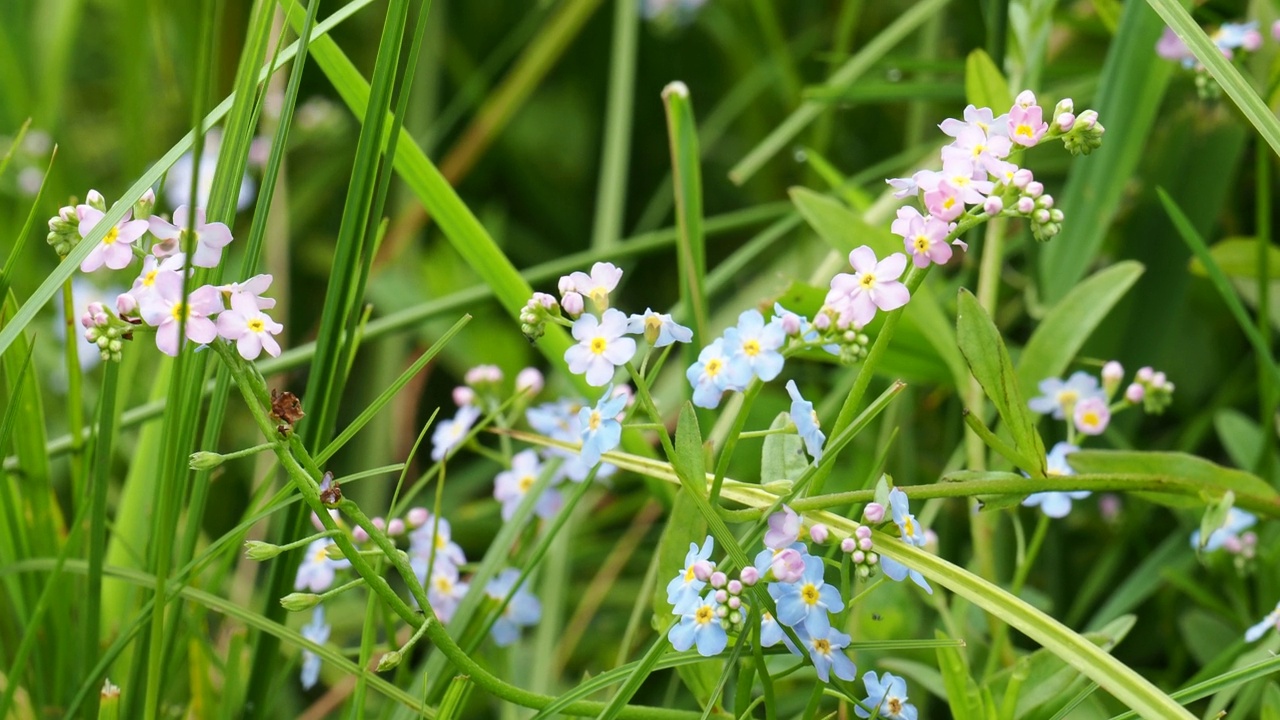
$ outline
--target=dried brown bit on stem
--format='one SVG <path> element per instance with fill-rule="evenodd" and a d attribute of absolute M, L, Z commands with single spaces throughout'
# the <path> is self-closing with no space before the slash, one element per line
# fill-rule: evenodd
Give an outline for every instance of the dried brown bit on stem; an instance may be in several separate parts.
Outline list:
<path fill-rule="evenodd" d="M 282 435 L 287 435 L 292 429 L 293 424 L 305 416 L 299 399 L 292 393 L 288 391 L 280 391 L 273 388 L 271 392 L 271 407 L 270 416 L 279 423 L 277 430 Z"/>
<path fill-rule="evenodd" d="M 319 498 L 326 507 L 335 507 L 342 499 L 342 494 L 339 483 L 335 478 L 332 472 L 326 471 L 323 476 L 320 486 L 321 490 Z"/>

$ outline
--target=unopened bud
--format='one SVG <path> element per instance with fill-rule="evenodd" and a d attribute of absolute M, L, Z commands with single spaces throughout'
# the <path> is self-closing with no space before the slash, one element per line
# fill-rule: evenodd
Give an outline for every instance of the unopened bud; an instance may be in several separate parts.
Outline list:
<path fill-rule="evenodd" d="M 1030 181 L 1024 189 L 1024 192 L 1032 198 L 1037 198 L 1044 192 L 1044 185 L 1038 181 Z"/>
<path fill-rule="evenodd" d="M 731 595 L 739 595 L 742 591 L 743 586 L 739 579 L 735 579 L 729 581 L 726 587 L 728 591 Z"/>
<path fill-rule="evenodd" d="M 787 336 L 798 336 L 801 330 L 801 325 L 799 316 L 793 313 L 785 313 L 781 319 L 781 327 Z"/>
<path fill-rule="evenodd" d="M 1025 196 L 1019 198 L 1015 206 L 1015 208 L 1019 214 L 1028 215 L 1035 210 L 1035 202 L 1033 198 Z"/>
<path fill-rule="evenodd" d="M 1061 132 L 1070 132 L 1076 121 L 1076 116 L 1072 113 L 1062 113 L 1056 117 L 1055 122 Z"/>
<path fill-rule="evenodd" d="M 828 528 L 823 524 L 814 524 L 809 531 L 809 536 L 813 542 L 820 545 L 825 543 L 828 537 Z"/>
<path fill-rule="evenodd" d="M 759 572 L 754 566 L 749 566 L 742 569 L 739 575 L 739 579 L 742 585 L 749 587 L 753 586 L 759 581 Z"/>
<path fill-rule="evenodd" d="M 875 502 L 871 502 L 864 507 L 863 516 L 864 521 L 868 523 L 875 524 L 882 522 L 885 515 L 885 509 L 883 505 Z"/>
<path fill-rule="evenodd" d="M 1015 104 L 1023 108 L 1028 108 L 1037 104 L 1036 97 L 1032 91 L 1028 90 L 1021 91 L 1014 100 Z"/>
<path fill-rule="evenodd" d="M 216 453 L 204 451 L 198 451 L 190 455 L 189 462 L 190 469 L 200 471 L 207 470 L 211 470 L 221 465 L 225 460 L 223 455 Z"/>
<path fill-rule="evenodd" d="M 106 212 L 106 202 L 104 197 L 97 191 L 91 188 L 86 195 L 86 204 L 93 208 L 103 212 Z"/>
<path fill-rule="evenodd" d="M 538 394 L 545 387 L 545 379 L 543 373 L 536 368 L 528 367 L 520 371 L 517 375 L 515 381 L 515 388 L 517 392 L 524 392 L 531 396 Z"/>
<path fill-rule="evenodd" d="M 558 283 L 558 290 L 562 298 L 566 295 L 577 291 L 570 275 L 560 276 Z"/>
<path fill-rule="evenodd" d="M 561 306 L 565 314 L 572 318 L 576 318 L 581 315 L 585 307 L 584 299 L 578 292 L 568 292 L 563 295 L 561 302 Z"/>
<path fill-rule="evenodd" d="M 724 604 L 728 603 L 729 596 L 728 592 L 724 589 L 720 589 L 714 594 L 714 598 L 717 603 Z"/>
<path fill-rule="evenodd" d="M 475 392 L 469 386 L 457 386 L 452 392 L 452 398 L 455 404 L 459 407 L 465 407 L 471 405 L 475 399 Z"/>
<path fill-rule="evenodd" d="M 294 592 L 283 597 L 280 601 L 282 607 L 291 612 L 302 612 L 313 608 L 321 602 L 321 597 L 313 593 L 304 593 Z"/>
<path fill-rule="evenodd" d="M 430 513 L 425 507 L 413 507 L 406 514 L 406 518 L 410 527 L 415 528 L 420 527 L 426 524 L 430 518 Z"/>
<path fill-rule="evenodd" d="M 405 531 L 405 522 L 399 518 L 395 518 L 389 522 L 387 531 L 389 535 L 396 536 L 402 535 Z"/>
<path fill-rule="evenodd" d="M 1026 187 L 1029 183 L 1033 181 L 1033 173 L 1028 169 L 1024 168 L 1020 168 L 1012 175 L 1012 184 L 1017 188 L 1022 189 Z"/>
<path fill-rule="evenodd" d="M 263 561 L 271 559 L 277 556 L 282 552 L 282 548 L 273 544 L 261 541 L 252 541 L 245 541 L 246 556 L 248 559 L 256 561 Z"/>
<path fill-rule="evenodd" d="M 401 652 L 394 650 L 386 653 L 380 658 L 376 669 L 377 672 L 385 672 L 393 669 L 400 665 L 403 658 Z"/>
<path fill-rule="evenodd" d="M 119 295 L 116 300 L 116 306 L 118 314 L 125 316 L 134 314 L 138 307 L 136 298 L 131 294 L 126 292 Z"/>
<path fill-rule="evenodd" d="M 856 551 L 857 547 L 857 540 L 851 537 L 847 537 L 841 540 L 840 547 L 841 551 L 847 553 L 852 553 Z"/>
<path fill-rule="evenodd" d="M 704 560 L 696 560 L 693 566 L 694 577 L 703 582 L 708 581 L 714 572 L 714 565 L 708 561 Z"/>
<path fill-rule="evenodd" d="M 1002 198 L 998 196 L 993 195 L 986 198 L 983 204 L 983 209 L 986 214 L 993 216 L 999 215 L 1003 210 L 1004 207 Z"/>
<path fill-rule="evenodd" d="M 335 544 L 331 543 L 326 545 L 324 550 L 327 558 L 334 561 L 340 561 L 346 558 L 342 550 Z"/>
<path fill-rule="evenodd" d="M 709 576 L 709 582 L 712 587 L 717 589 L 722 588 L 727 584 L 727 577 L 724 572 L 716 571 Z"/>
<path fill-rule="evenodd" d="M 156 197 L 153 189 L 148 188 L 133 206 L 133 218 L 145 219 L 150 216 L 156 203 Z"/>

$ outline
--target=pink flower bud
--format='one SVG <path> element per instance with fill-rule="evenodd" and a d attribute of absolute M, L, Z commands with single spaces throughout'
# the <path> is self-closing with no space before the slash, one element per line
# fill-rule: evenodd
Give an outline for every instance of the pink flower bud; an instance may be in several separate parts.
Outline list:
<path fill-rule="evenodd" d="M 809 535 L 813 542 L 819 544 L 825 544 L 828 537 L 828 528 L 823 524 L 815 524 L 810 528 Z"/>
<path fill-rule="evenodd" d="M 768 529 L 763 539 L 765 547 L 775 550 L 788 547 L 798 540 L 801 524 L 799 516 L 787 506 L 783 505 L 782 510 L 771 515 L 768 520 Z"/>
<path fill-rule="evenodd" d="M 864 525 L 858 527 L 855 531 L 855 537 L 859 539 L 868 539 L 872 536 L 872 531 L 870 527 Z"/>
<path fill-rule="evenodd" d="M 842 552 L 849 553 L 855 552 L 857 548 L 857 540 L 852 537 L 847 537 L 841 540 L 840 548 Z"/>
<path fill-rule="evenodd" d="M 635 398 L 634 391 L 629 384 L 622 384 L 614 387 L 612 394 L 613 398 L 622 397 L 626 397 L 625 407 L 630 407 L 634 404 Z M 620 420 L 625 413 L 620 413 L 618 419 Z"/>
<path fill-rule="evenodd" d="M 156 196 L 153 188 L 149 188 L 140 196 L 139 201 L 153 206 L 156 202 Z"/>
<path fill-rule="evenodd" d="M 986 198 L 983 204 L 983 209 L 986 214 L 993 216 L 999 215 L 1003 210 L 1003 200 L 998 196 L 993 195 Z"/>
<path fill-rule="evenodd" d="M 1104 383 L 1117 383 L 1123 379 L 1124 373 L 1123 366 L 1117 361 L 1112 360 L 1104 364 L 1101 372 L 1101 376 Z"/>
<path fill-rule="evenodd" d="M 739 579 L 742 585 L 749 587 L 753 586 L 759 581 L 759 572 L 754 566 L 749 566 L 742 569 L 739 575 Z"/>
<path fill-rule="evenodd" d="M 584 301 L 582 296 L 576 292 L 569 292 L 562 295 L 561 305 L 563 312 L 570 317 L 575 318 L 582 314 L 585 306 Z"/>
<path fill-rule="evenodd" d="M 697 560 L 693 566 L 694 576 L 699 580 L 704 582 L 708 581 L 714 571 L 714 565 L 708 561 L 704 560 Z"/>
<path fill-rule="evenodd" d="M 1037 181 L 1030 181 L 1024 189 L 1026 194 L 1033 198 L 1037 198 L 1043 194 L 1044 189 L 1043 184 Z"/>
<path fill-rule="evenodd" d="M 375 528 L 380 531 L 385 532 L 386 528 L 386 522 L 384 518 L 380 517 L 376 517 L 372 519 L 372 523 Z"/>
<path fill-rule="evenodd" d="M 81 315 L 80 320 L 81 326 L 87 329 L 95 326 L 93 315 L 88 312 L 86 312 Z"/>
<path fill-rule="evenodd" d="M 1019 214 L 1028 215 L 1035 210 L 1035 201 L 1030 197 L 1024 196 L 1019 198 L 1015 206 L 1015 208 Z"/>
<path fill-rule="evenodd" d="M 1136 380 L 1141 383 L 1147 383 L 1151 382 L 1154 372 L 1153 368 L 1148 366 L 1144 366 L 1137 371 L 1136 376 Z"/>
<path fill-rule="evenodd" d="M 136 298 L 129 293 L 121 293 L 116 300 L 116 306 L 118 314 L 122 316 L 132 315 L 137 311 L 138 305 Z"/>
<path fill-rule="evenodd" d="M 728 602 L 729 595 L 726 590 L 720 589 L 713 595 L 717 603 L 724 604 Z"/>
<path fill-rule="evenodd" d="M 1256 29 L 1246 30 L 1242 38 L 1242 47 L 1247 51 L 1252 52 L 1256 51 L 1261 47 L 1262 41 L 1262 34 Z"/>
<path fill-rule="evenodd" d="M 1078 115 L 1076 119 L 1077 124 L 1078 124 L 1086 130 L 1092 130 L 1097 123 L 1098 115 L 1096 111 L 1091 109 L 1087 109 Z"/>
<path fill-rule="evenodd" d="M 1012 183 L 1014 187 L 1021 189 L 1025 188 L 1034 179 L 1031 170 L 1024 168 L 1020 168 L 1012 175 Z"/>
<path fill-rule="evenodd" d="M 858 541 L 858 546 L 860 550 L 866 551 L 870 551 L 873 546 L 873 541 L 869 538 L 863 538 Z"/>
<path fill-rule="evenodd" d="M 733 595 L 741 594 L 743 585 L 738 579 L 728 581 L 727 588 L 728 592 Z"/>
<path fill-rule="evenodd" d="M 1032 91 L 1028 90 L 1021 91 L 1015 99 L 1015 104 L 1024 108 L 1028 108 L 1037 104 L 1036 97 Z"/>
<path fill-rule="evenodd" d="M 568 275 L 559 277 L 558 286 L 559 293 L 563 297 L 570 293 L 576 292 L 576 288 L 571 276 Z"/>
<path fill-rule="evenodd" d="M 469 369 L 464 376 L 464 381 L 469 385 L 473 386 L 488 383 L 497 383 L 501 382 L 503 375 L 501 369 L 494 365 L 481 364 Z"/>
<path fill-rule="evenodd" d="M 1118 518 L 1122 508 L 1122 501 L 1118 494 L 1111 493 L 1105 493 L 1099 499 L 1099 511 L 1104 520 L 1108 522 L 1115 522 Z"/>
<path fill-rule="evenodd" d="M 388 524 L 388 529 L 387 531 L 389 535 L 396 536 L 402 535 L 405 531 L 405 524 L 403 520 L 399 518 L 394 518 Z"/>
<path fill-rule="evenodd" d="M 796 582 L 802 578 L 805 567 L 804 559 L 796 549 L 788 548 L 774 555 L 771 564 L 771 571 L 778 582 L 787 583 Z"/>
<path fill-rule="evenodd" d="M 864 563 L 866 559 L 866 555 L 863 551 L 859 550 L 855 550 L 851 555 L 851 561 L 855 564 L 860 564 Z"/>
<path fill-rule="evenodd" d="M 465 407 L 471 405 L 475 399 L 475 393 L 470 387 L 464 386 L 456 386 L 452 392 L 452 397 L 455 404 L 459 407 Z"/>
<path fill-rule="evenodd" d="M 364 543 L 369 541 L 369 536 L 366 530 L 361 527 L 357 526 L 352 530 L 353 539 L 359 543 Z"/>
<path fill-rule="evenodd" d="M 1243 548 L 1239 538 L 1234 536 L 1227 536 L 1222 543 L 1222 547 L 1230 553 L 1235 554 L 1239 554 Z"/>
<path fill-rule="evenodd" d="M 878 554 L 874 553 L 868 553 L 865 560 L 867 565 L 877 565 L 879 558 Z"/>
<path fill-rule="evenodd" d="M 1280 20 L 1277 20 L 1272 24 L 1271 29 L 1271 34 L 1273 39 L 1280 40 Z"/>
<path fill-rule="evenodd" d="M 814 327 L 821 332 L 824 332 L 830 328 L 831 322 L 831 317 L 825 312 L 820 311 L 813 323 Z"/>
<path fill-rule="evenodd" d="M 727 577 L 725 573 L 720 571 L 713 571 L 709 577 L 709 583 L 714 588 L 723 588 L 727 583 Z"/>
<path fill-rule="evenodd" d="M 883 521 L 885 514 L 885 509 L 883 505 L 875 502 L 871 502 L 864 507 L 863 516 L 863 520 L 868 523 L 876 524 Z M 859 533 L 862 528 L 858 528 Z"/>
<path fill-rule="evenodd" d="M 1059 116 L 1065 113 L 1074 113 L 1074 106 L 1072 98 L 1064 98 L 1057 103 L 1054 108 L 1053 115 L 1055 117 Z"/>
<path fill-rule="evenodd" d="M 86 196 L 86 204 L 93 206 L 105 205 L 105 198 L 95 189 L 90 189 Z"/>
<path fill-rule="evenodd" d="M 1154 387 L 1160 388 L 1167 384 L 1167 378 L 1164 372 L 1158 371 L 1152 375 L 1150 382 Z"/>
<path fill-rule="evenodd" d="M 1072 113 L 1067 112 L 1061 114 L 1056 117 L 1055 121 L 1059 128 L 1063 132 L 1070 132 L 1076 121 L 1076 116 Z"/>
<path fill-rule="evenodd" d="M 425 525 L 430 520 L 430 513 L 425 507 L 414 507 L 409 510 L 406 515 L 409 526 L 415 528 Z"/>
<path fill-rule="evenodd" d="M 517 374 L 515 382 L 515 390 L 522 392 L 526 392 L 531 396 L 541 392 L 545 385 L 545 380 L 543 375 L 537 368 L 527 367 L 522 370 Z"/>
<path fill-rule="evenodd" d="M 1135 382 L 1129 385 L 1126 389 L 1124 396 L 1127 401 L 1132 404 L 1138 404 L 1142 402 L 1145 396 L 1145 388 L 1141 383 Z"/>
<path fill-rule="evenodd" d="M 730 609 L 735 610 L 739 609 L 741 605 L 741 600 L 736 596 L 730 596 L 728 600 L 727 604 Z"/>
<path fill-rule="evenodd" d="M 549 311 L 554 309 L 558 304 L 554 296 L 546 293 L 539 292 L 535 292 L 531 298 L 530 302 L 534 305 L 540 306 Z"/>
<path fill-rule="evenodd" d="M 792 313 L 785 313 L 781 319 L 781 326 L 785 334 L 789 336 L 795 336 L 799 335 L 801 329 L 801 325 L 799 316 Z"/>

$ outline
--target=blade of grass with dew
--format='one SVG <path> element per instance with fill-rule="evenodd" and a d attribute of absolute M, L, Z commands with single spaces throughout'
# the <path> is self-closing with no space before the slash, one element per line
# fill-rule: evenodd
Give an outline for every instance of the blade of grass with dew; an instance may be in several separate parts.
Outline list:
<path fill-rule="evenodd" d="M 1265 340 L 1249 317 L 1242 302 L 1231 285 L 1229 280 L 1216 263 L 1206 243 L 1170 196 L 1161 188 L 1156 188 L 1159 198 L 1179 234 L 1202 264 L 1210 279 L 1257 354 L 1260 361 L 1264 362 L 1272 377 L 1280 381 L 1280 370 Z"/>
<path fill-rule="evenodd" d="M 900 42 L 931 17 L 942 11 L 948 0 L 925 0 L 915 4 L 904 12 L 831 75 L 822 87 L 829 92 L 838 92 L 854 83 Z M 729 179 L 739 186 L 747 181 L 769 160 L 787 145 L 825 109 L 830 107 L 826 102 L 808 101 L 802 104 L 729 171 Z"/>
<path fill-rule="evenodd" d="M 0 354 L 5 353 L 40 310 L 60 288 L 63 282 L 78 270 L 80 264 L 105 236 L 108 229 L 116 224 L 147 189 L 151 188 L 178 159 L 192 147 L 195 133 L 188 133 L 122 194 L 121 198 L 108 209 L 103 218 L 89 236 L 85 237 L 19 308 L 15 314 L 8 314 L 12 319 L 0 332 Z M 332 14 L 316 27 L 313 38 L 325 35 L 360 9 L 370 4 L 374 0 L 353 0 L 340 10 Z M 230 108 L 234 97 L 228 96 L 204 117 L 201 128 L 208 129 L 224 117 Z M 296 42 L 280 54 L 278 63 L 282 65 L 294 58 L 297 48 Z M 264 68 L 258 77 L 263 78 L 274 68 Z"/>
<path fill-rule="evenodd" d="M 611 47 L 610 70 L 608 85 L 604 135 L 591 244 L 594 249 L 607 250 L 621 241 L 626 208 L 626 197 L 636 77 L 639 15 L 632 0 L 615 0 Z"/>
<path fill-rule="evenodd" d="M 673 174 L 677 224 L 679 235 L 677 243 L 681 296 L 693 334 L 686 350 L 686 364 L 691 364 L 692 358 L 708 336 L 705 282 L 706 273 L 705 238 L 703 227 L 702 192 L 700 157 L 697 146 L 697 129 L 688 88 L 683 82 L 675 81 L 666 86 L 662 93 L 666 114 Z"/>
<path fill-rule="evenodd" d="M 1067 218 L 1061 233 L 1040 252 L 1039 271 L 1041 293 L 1045 303 L 1056 305 L 1084 275 L 1107 234 L 1106 230 L 1116 216 L 1127 185 L 1145 151 L 1173 65 L 1157 56 L 1152 49 L 1163 28 L 1161 19 L 1140 3 L 1126 3 L 1119 31 L 1112 40 L 1104 65 L 1094 106 L 1107 129 L 1104 145 L 1089 156 L 1073 163 L 1064 189 L 1055 199 Z"/>

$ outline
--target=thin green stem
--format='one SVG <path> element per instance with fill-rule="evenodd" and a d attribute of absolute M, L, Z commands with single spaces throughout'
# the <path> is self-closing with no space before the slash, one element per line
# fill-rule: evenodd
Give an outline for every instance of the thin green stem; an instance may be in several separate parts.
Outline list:
<path fill-rule="evenodd" d="M 713 506 L 718 504 L 721 487 L 730 462 L 739 440 L 743 435 L 743 428 L 748 420 L 750 408 L 761 391 L 763 384 L 758 378 L 754 378 L 743 394 L 743 401 L 739 406 L 731 428 L 719 456 L 715 469 L 715 474 L 710 492 L 710 501 Z"/>
<path fill-rule="evenodd" d="M 1258 261 L 1257 295 L 1257 327 L 1263 346 L 1270 351 L 1271 345 L 1270 304 L 1271 196 L 1271 149 L 1260 140 L 1255 143 L 1256 167 L 1256 226 Z M 1258 363 L 1259 403 L 1259 418 L 1262 428 L 1260 448 L 1256 468 L 1259 475 L 1270 480 L 1274 470 L 1273 459 L 1276 393 L 1276 385 L 1269 371 L 1268 359 L 1260 357 Z"/>
<path fill-rule="evenodd" d="M 68 381 L 67 392 L 67 419 L 68 431 L 73 440 L 70 458 L 71 476 L 74 498 L 84 498 L 83 443 L 75 441 L 84 433 L 82 377 L 80 361 L 78 356 L 80 343 L 79 323 L 76 317 L 72 282 L 69 278 L 63 285 L 62 293 L 63 301 L 63 318 L 65 337 L 64 347 L 66 368 Z"/>

